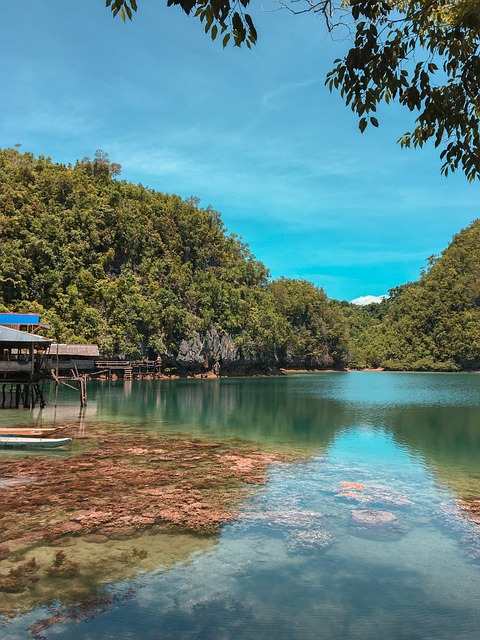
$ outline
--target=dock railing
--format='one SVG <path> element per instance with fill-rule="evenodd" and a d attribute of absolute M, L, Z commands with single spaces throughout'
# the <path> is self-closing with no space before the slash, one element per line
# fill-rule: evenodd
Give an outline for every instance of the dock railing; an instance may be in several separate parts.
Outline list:
<path fill-rule="evenodd" d="M 122 371 L 124 372 L 130 370 L 133 374 L 138 373 L 155 373 L 160 371 L 161 367 L 161 362 L 157 360 L 97 360 L 95 363 L 95 369 L 105 371 Z"/>

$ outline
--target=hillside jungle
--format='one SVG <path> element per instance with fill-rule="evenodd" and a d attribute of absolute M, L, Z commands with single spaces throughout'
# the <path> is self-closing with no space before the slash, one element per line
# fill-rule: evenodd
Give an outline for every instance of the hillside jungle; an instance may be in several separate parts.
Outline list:
<path fill-rule="evenodd" d="M 186 200 L 119 179 L 120 169 L 103 151 L 68 166 L 13 149 L 0 150 L 0 311 L 36 313 L 52 328 L 43 334 L 60 342 L 97 342 L 104 357 L 151 358 L 161 357 L 164 368 L 183 373 L 203 373 L 210 370 L 223 374 L 269 373 L 280 369 L 381 368 L 396 370 L 455 371 L 480 369 L 480 219 L 458 234 L 440 257 L 431 257 L 419 280 L 396 288 L 382 303 L 359 307 L 344 301 L 329 300 L 324 291 L 305 281 L 282 278 L 271 281 L 267 268 L 252 255 L 240 238 L 227 232 L 218 213 L 210 207 L 201 208 L 196 198 Z"/>

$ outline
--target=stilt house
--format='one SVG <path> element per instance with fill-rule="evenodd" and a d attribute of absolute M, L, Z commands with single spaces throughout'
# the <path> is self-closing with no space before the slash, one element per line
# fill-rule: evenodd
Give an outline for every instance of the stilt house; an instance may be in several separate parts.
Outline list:
<path fill-rule="evenodd" d="M 5 326 L 0 326 L 0 401 L 1 407 L 34 407 L 37 402 L 44 404 L 40 386 L 42 360 L 51 340 L 32 333 L 21 331 Z"/>

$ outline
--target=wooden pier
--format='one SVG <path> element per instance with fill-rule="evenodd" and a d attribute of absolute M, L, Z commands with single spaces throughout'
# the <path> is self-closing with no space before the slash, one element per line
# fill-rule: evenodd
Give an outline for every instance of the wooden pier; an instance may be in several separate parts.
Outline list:
<path fill-rule="evenodd" d="M 79 393 L 81 407 L 85 407 L 87 403 L 87 374 L 80 375 L 77 371 L 72 370 L 70 378 L 60 378 L 57 373 L 53 369 L 51 372 L 52 377 L 56 384 L 55 395 L 55 407 L 57 403 L 59 385 L 63 385 Z"/>
<path fill-rule="evenodd" d="M 161 360 L 99 360 L 95 361 L 95 368 L 98 373 L 104 372 L 110 377 L 116 375 L 126 380 L 130 380 L 145 376 L 155 376 L 160 374 L 161 370 Z"/>

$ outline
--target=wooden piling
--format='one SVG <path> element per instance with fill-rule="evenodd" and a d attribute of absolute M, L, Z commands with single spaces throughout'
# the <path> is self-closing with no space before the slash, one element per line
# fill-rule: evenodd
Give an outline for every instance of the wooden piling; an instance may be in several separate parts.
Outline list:
<path fill-rule="evenodd" d="M 86 406 L 87 402 L 87 391 L 86 376 L 79 376 L 77 381 L 79 393 L 80 393 L 80 402 L 82 407 Z"/>

